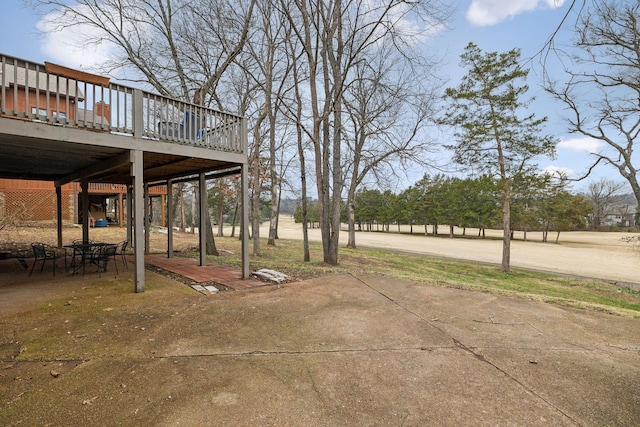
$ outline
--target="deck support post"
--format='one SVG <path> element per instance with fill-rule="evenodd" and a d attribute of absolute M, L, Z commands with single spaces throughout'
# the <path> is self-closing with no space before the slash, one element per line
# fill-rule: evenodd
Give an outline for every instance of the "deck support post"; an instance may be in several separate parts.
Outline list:
<path fill-rule="evenodd" d="M 150 239 L 151 217 L 150 203 L 149 188 L 148 183 L 143 184 L 144 192 L 144 251 L 145 255 L 150 254 Z"/>
<path fill-rule="evenodd" d="M 249 176 L 248 173 L 248 164 L 246 159 L 241 168 L 241 207 L 241 229 L 242 275 L 244 279 L 250 278 L 249 253 L 249 206 L 248 183 Z M 248 141 L 247 122 L 246 118 L 241 118 L 241 125 L 240 140 L 243 153 L 248 153 Z"/>
<path fill-rule="evenodd" d="M 173 255 L 173 215 L 174 211 L 173 202 L 173 180 L 169 179 L 167 182 L 167 232 L 167 257 L 172 259 Z"/>
<path fill-rule="evenodd" d="M 200 266 L 206 265 L 206 237 L 207 228 L 206 224 L 208 203 L 205 174 L 200 172 L 199 177 L 199 205 L 200 209 L 199 222 L 199 231 L 200 253 Z"/>
<path fill-rule="evenodd" d="M 81 199 L 82 221 L 82 238 L 83 242 L 89 242 L 89 204 L 88 187 L 89 185 L 88 180 L 85 179 L 80 182 L 81 188 Z"/>
<path fill-rule="evenodd" d="M 127 239 L 131 248 L 135 248 L 135 243 L 133 239 L 133 202 L 134 204 L 133 195 L 133 189 L 132 185 L 127 185 L 126 207 Z"/>
<path fill-rule="evenodd" d="M 248 229 L 249 225 L 248 190 L 248 167 L 247 163 L 243 163 L 241 171 L 241 225 L 240 229 L 241 237 L 242 271 L 242 276 L 245 280 L 250 277 L 249 260 L 249 233 Z"/>
<path fill-rule="evenodd" d="M 56 205 L 57 227 L 57 246 L 61 248 L 63 246 L 62 237 L 62 190 L 60 185 L 56 185 L 55 189 L 56 193 Z"/>
<path fill-rule="evenodd" d="M 145 275 L 144 254 L 145 246 L 143 242 L 144 238 L 144 224 L 145 220 L 144 213 L 144 183 L 143 152 L 140 150 L 131 150 L 131 174 L 133 181 L 133 202 L 134 238 L 133 240 L 134 244 L 135 274 L 134 272 L 135 292 L 138 293 L 143 292 L 145 288 Z"/>

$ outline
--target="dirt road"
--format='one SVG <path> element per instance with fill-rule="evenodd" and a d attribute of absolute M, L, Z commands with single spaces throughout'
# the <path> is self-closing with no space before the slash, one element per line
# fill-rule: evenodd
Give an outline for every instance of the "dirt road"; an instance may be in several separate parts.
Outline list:
<path fill-rule="evenodd" d="M 639 233 L 595 232 L 567 232 L 561 234 L 559 243 L 542 243 L 541 233 L 528 233 L 528 241 L 523 241 L 521 233 L 517 234 L 511 246 L 511 266 L 635 284 L 640 284 L 640 249 L 624 240 L 629 237 L 639 236 Z M 463 230 L 456 229 L 457 238 L 423 236 L 419 227 L 414 227 L 414 235 L 376 232 L 358 232 L 356 236 L 356 244 L 362 247 L 373 247 L 482 262 L 500 264 L 502 249 L 502 240 L 496 239 L 460 238 Z M 278 232 L 281 239 L 302 239 L 301 225 L 288 218 L 281 218 Z M 310 240 L 321 241 L 319 229 L 310 229 Z M 500 232 L 496 230 L 488 230 L 486 236 L 500 238 Z M 348 233 L 342 232 L 340 236 L 341 245 L 346 245 Z M 477 230 L 467 230 L 467 236 L 476 236 Z M 264 228 L 263 234 L 267 235 L 268 229 Z M 402 232 L 409 232 L 408 228 L 403 228 Z M 555 242 L 555 234 L 549 237 Z M 443 227 L 440 232 L 448 231 Z"/>

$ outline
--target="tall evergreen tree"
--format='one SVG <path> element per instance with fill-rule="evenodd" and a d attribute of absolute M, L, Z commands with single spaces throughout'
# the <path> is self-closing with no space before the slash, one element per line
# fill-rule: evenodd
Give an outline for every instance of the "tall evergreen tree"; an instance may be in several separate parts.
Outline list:
<path fill-rule="evenodd" d="M 501 270 L 507 273 L 510 269 L 510 212 L 511 186 L 513 177 L 534 166 L 533 159 L 540 155 L 555 155 L 555 144 L 554 138 L 539 135 L 546 118 L 537 119 L 533 114 L 520 116 L 530 102 L 521 100 L 528 90 L 527 84 L 517 85 L 520 81 L 526 79 L 528 72 L 519 65 L 520 51 L 516 49 L 503 53 L 491 52 L 485 53 L 473 43 L 469 43 L 461 57 L 461 66 L 469 70 L 457 88 L 446 88 L 445 97 L 451 104 L 441 123 L 452 126 L 457 143 L 447 147 L 454 151 L 454 160 L 474 172 L 494 176 L 499 180 L 502 199 L 503 246 Z"/>

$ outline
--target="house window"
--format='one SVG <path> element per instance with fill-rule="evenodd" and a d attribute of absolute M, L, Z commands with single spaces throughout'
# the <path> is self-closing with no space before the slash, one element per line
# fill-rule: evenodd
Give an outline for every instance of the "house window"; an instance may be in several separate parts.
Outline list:
<path fill-rule="evenodd" d="M 44 109 L 32 107 L 31 110 L 31 114 L 39 116 L 47 116 L 47 111 Z"/>
<path fill-rule="evenodd" d="M 47 111 L 47 110 L 39 108 L 32 107 L 31 112 L 33 115 L 42 116 L 48 116 Z M 51 117 L 55 118 L 67 119 L 67 114 L 56 111 L 52 111 Z"/>

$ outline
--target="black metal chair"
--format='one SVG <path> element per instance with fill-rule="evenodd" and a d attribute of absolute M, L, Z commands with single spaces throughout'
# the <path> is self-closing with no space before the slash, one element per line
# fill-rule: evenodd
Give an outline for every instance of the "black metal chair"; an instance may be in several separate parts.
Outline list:
<path fill-rule="evenodd" d="M 97 247 L 97 255 L 94 257 L 92 253 L 92 261 L 96 264 L 98 268 L 99 276 L 101 276 L 101 273 L 107 271 L 107 267 L 110 259 L 113 259 L 113 262 L 116 269 L 116 274 L 120 274 L 119 273 L 116 261 L 118 246 L 117 244 L 105 244 Z"/>
<path fill-rule="evenodd" d="M 58 253 L 54 248 L 49 245 L 43 243 L 35 242 L 31 244 L 34 256 L 34 261 L 29 274 L 29 278 L 31 276 L 36 264 L 39 262 L 41 262 L 40 274 L 43 271 L 44 265 L 47 260 L 51 260 L 53 264 L 53 274 L 55 277 L 56 267 L 56 262 L 58 257 Z"/>
<path fill-rule="evenodd" d="M 89 240 L 85 242 L 81 239 L 76 239 L 78 240 L 73 240 L 72 244 L 67 247 L 72 248 L 72 257 L 69 269 L 71 269 L 74 274 L 78 273 L 79 269 L 82 268 L 82 272 L 84 276 L 86 263 L 90 261 L 93 241 Z M 65 264 L 66 266 L 66 259 Z"/>
<path fill-rule="evenodd" d="M 122 262 L 126 269 L 127 268 L 128 268 L 126 256 L 126 250 L 128 246 L 128 241 L 126 240 L 121 242 L 117 243 L 117 248 L 116 255 L 121 257 Z"/>

